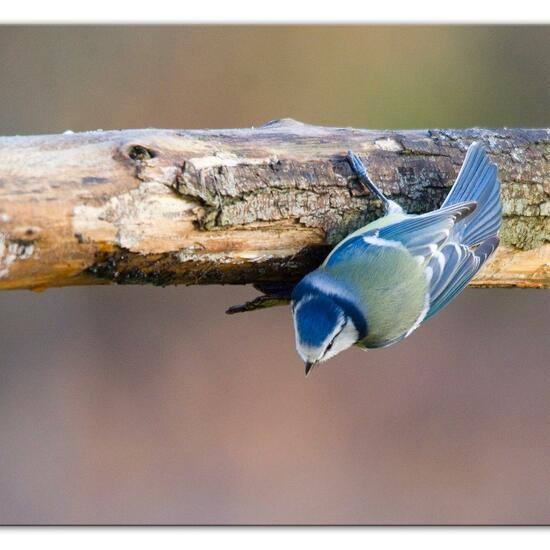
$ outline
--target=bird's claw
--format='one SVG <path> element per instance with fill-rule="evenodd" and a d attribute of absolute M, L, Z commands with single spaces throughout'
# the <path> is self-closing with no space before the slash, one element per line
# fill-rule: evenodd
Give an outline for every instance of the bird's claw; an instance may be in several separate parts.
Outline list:
<path fill-rule="evenodd" d="M 290 300 L 272 295 L 261 295 L 250 301 L 248 301 L 243 304 L 231 306 L 226 311 L 227 314 L 233 314 L 247 312 L 279 306 L 288 305 Z"/>
<path fill-rule="evenodd" d="M 273 307 L 287 305 L 290 303 L 292 291 L 295 285 L 292 283 L 280 282 L 282 283 L 274 282 L 270 283 L 260 283 L 252 285 L 263 294 L 254 299 L 243 304 L 232 306 L 226 310 L 226 314 L 231 314 L 240 313 Z"/>

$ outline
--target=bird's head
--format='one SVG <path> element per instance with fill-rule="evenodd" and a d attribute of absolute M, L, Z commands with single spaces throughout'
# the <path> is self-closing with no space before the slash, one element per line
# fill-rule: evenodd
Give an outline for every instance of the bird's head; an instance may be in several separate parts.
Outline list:
<path fill-rule="evenodd" d="M 295 330 L 297 351 L 305 363 L 306 375 L 318 363 L 323 362 L 352 346 L 366 334 L 366 323 L 363 315 L 353 302 L 353 297 L 349 291 L 324 276 L 320 278 L 315 272 L 302 280 L 294 290 L 292 298 L 292 307 Z"/>

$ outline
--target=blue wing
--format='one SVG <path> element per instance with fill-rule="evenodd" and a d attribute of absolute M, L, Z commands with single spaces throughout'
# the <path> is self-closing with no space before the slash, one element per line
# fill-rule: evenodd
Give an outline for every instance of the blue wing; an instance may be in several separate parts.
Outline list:
<path fill-rule="evenodd" d="M 425 319 L 430 318 L 437 313 L 455 297 L 460 291 L 464 289 L 499 244 L 499 236 L 493 235 L 484 241 L 474 250 L 452 241 L 447 243 L 434 253 L 429 261 L 427 268 L 430 281 L 430 306 Z"/>
<path fill-rule="evenodd" d="M 343 241 L 334 249 L 325 262 L 326 267 L 335 265 L 345 260 L 360 247 L 364 247 L 370 239 L 375 238 L 378 245 L 394 246 L 399 245 L 407 249 L 414 256 L 418 256 L 423 263 L 428 260 L 438 248 L 448 240 L 454 226 L 474 211 L 477 206 L 474 202 L 456 204 L 421 215 L 410 215 L 399 221 L 384 227 L 363 232 Z"/>
<path fill-rule="evenodd" d="M 486 238 L 474 249 L 461 242 L 464 235 L 464 226 L 468 226 L 470 217 L 476 216 L 476 202 L 465 202 L 444 207 L 438 211 L 408 219 L 380 230 L 378 237 L 390 241 L 398 241 L 422 262 L 426 264 L 426 274 L 429 280 L 429 291 L 430 305 L 424 321 L 437 313 L 464 289 L 499 244 L 499 238 L 494 234 Z M 476 234 L 484 231 L 486 225 L 476 222 Z"/>
<path fill-rule="evenodd" d="M 409 216 L 400 221 L 382 228 L 366 231 L 342 242 L 326 260 L 325 265 L 329 267 L 344 262 L 360 252 L 364 252 L 372 243 L 378 246 L 401 246 L 418 259 L 419 263 L 425 266 L 426 274 L 429 281 L 429 307 L 424 320 L 433 316 L 447 304 L 465 287 L 498 245 L 500 239 L 495 235 L 489 237 L 474 249 L 460 242 L 461 225 L 466 218 L 474 213 L 477 204 L 473 202 L 465 202 L 452 205 L 423 215 Z"/>
<path fill-rule="evenodd" d="M 397 241 L 403 245 L 415 256 L 422 257 L 426 260 L 430 258 L 434 252 L 450 238 L 455 225 L 472 214 L 476 208 L 476 202 L 463 202 L 421 215 L 407 217 L 402 221 L 380 229 L 377 236 L 382 239 L 390 241 Z"/>

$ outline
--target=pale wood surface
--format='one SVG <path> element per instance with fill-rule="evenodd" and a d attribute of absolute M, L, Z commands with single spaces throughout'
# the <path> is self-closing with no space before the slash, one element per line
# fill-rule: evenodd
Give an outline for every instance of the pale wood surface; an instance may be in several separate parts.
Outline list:
<path fill-rule="evenodd" d="M 296 280 L 319 264 L 330 248 L 347 233 L 381 214 L 378 206 L 351 176 L 344 155 L 351 148 L 364 159 L 371 175 L 381 188 L 410 212 L 424 212 L 439 206 L 456 177 L 469 142 L 481 140 L 498 166 L 503 188 L 504 217 L 501 248 L 471 284 L 482 286 L 550 287 L 550 130 L 495 129 L 387 131 L 316 127 L 285 119 L 254 129 L 216 130 L 130 130 L 0 138 L 0 289 L 40 289 L 56 286 L 111 283 L 194 284 L 225 283 L 238 284 Z"/>

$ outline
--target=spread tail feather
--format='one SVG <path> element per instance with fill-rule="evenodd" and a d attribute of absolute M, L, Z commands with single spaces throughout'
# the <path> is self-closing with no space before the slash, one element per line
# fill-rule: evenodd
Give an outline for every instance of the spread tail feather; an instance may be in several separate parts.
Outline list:
<path fill-rule="evenodd" d="M 500 183 L 497 176 L 497 167 L 489 159 L 482 144 L 475 142 L 469 147 L 463 164 L 456 181 L 441 207 L 446 207 L 457 203 L 474 201 L 478 204 L 475 212 L 459 223 L 455 229 L 455 233 L 461 242 L 469 246 L 476 245 L 497 234 L 500 228 L 502 215 L 500 192 Z"/>

